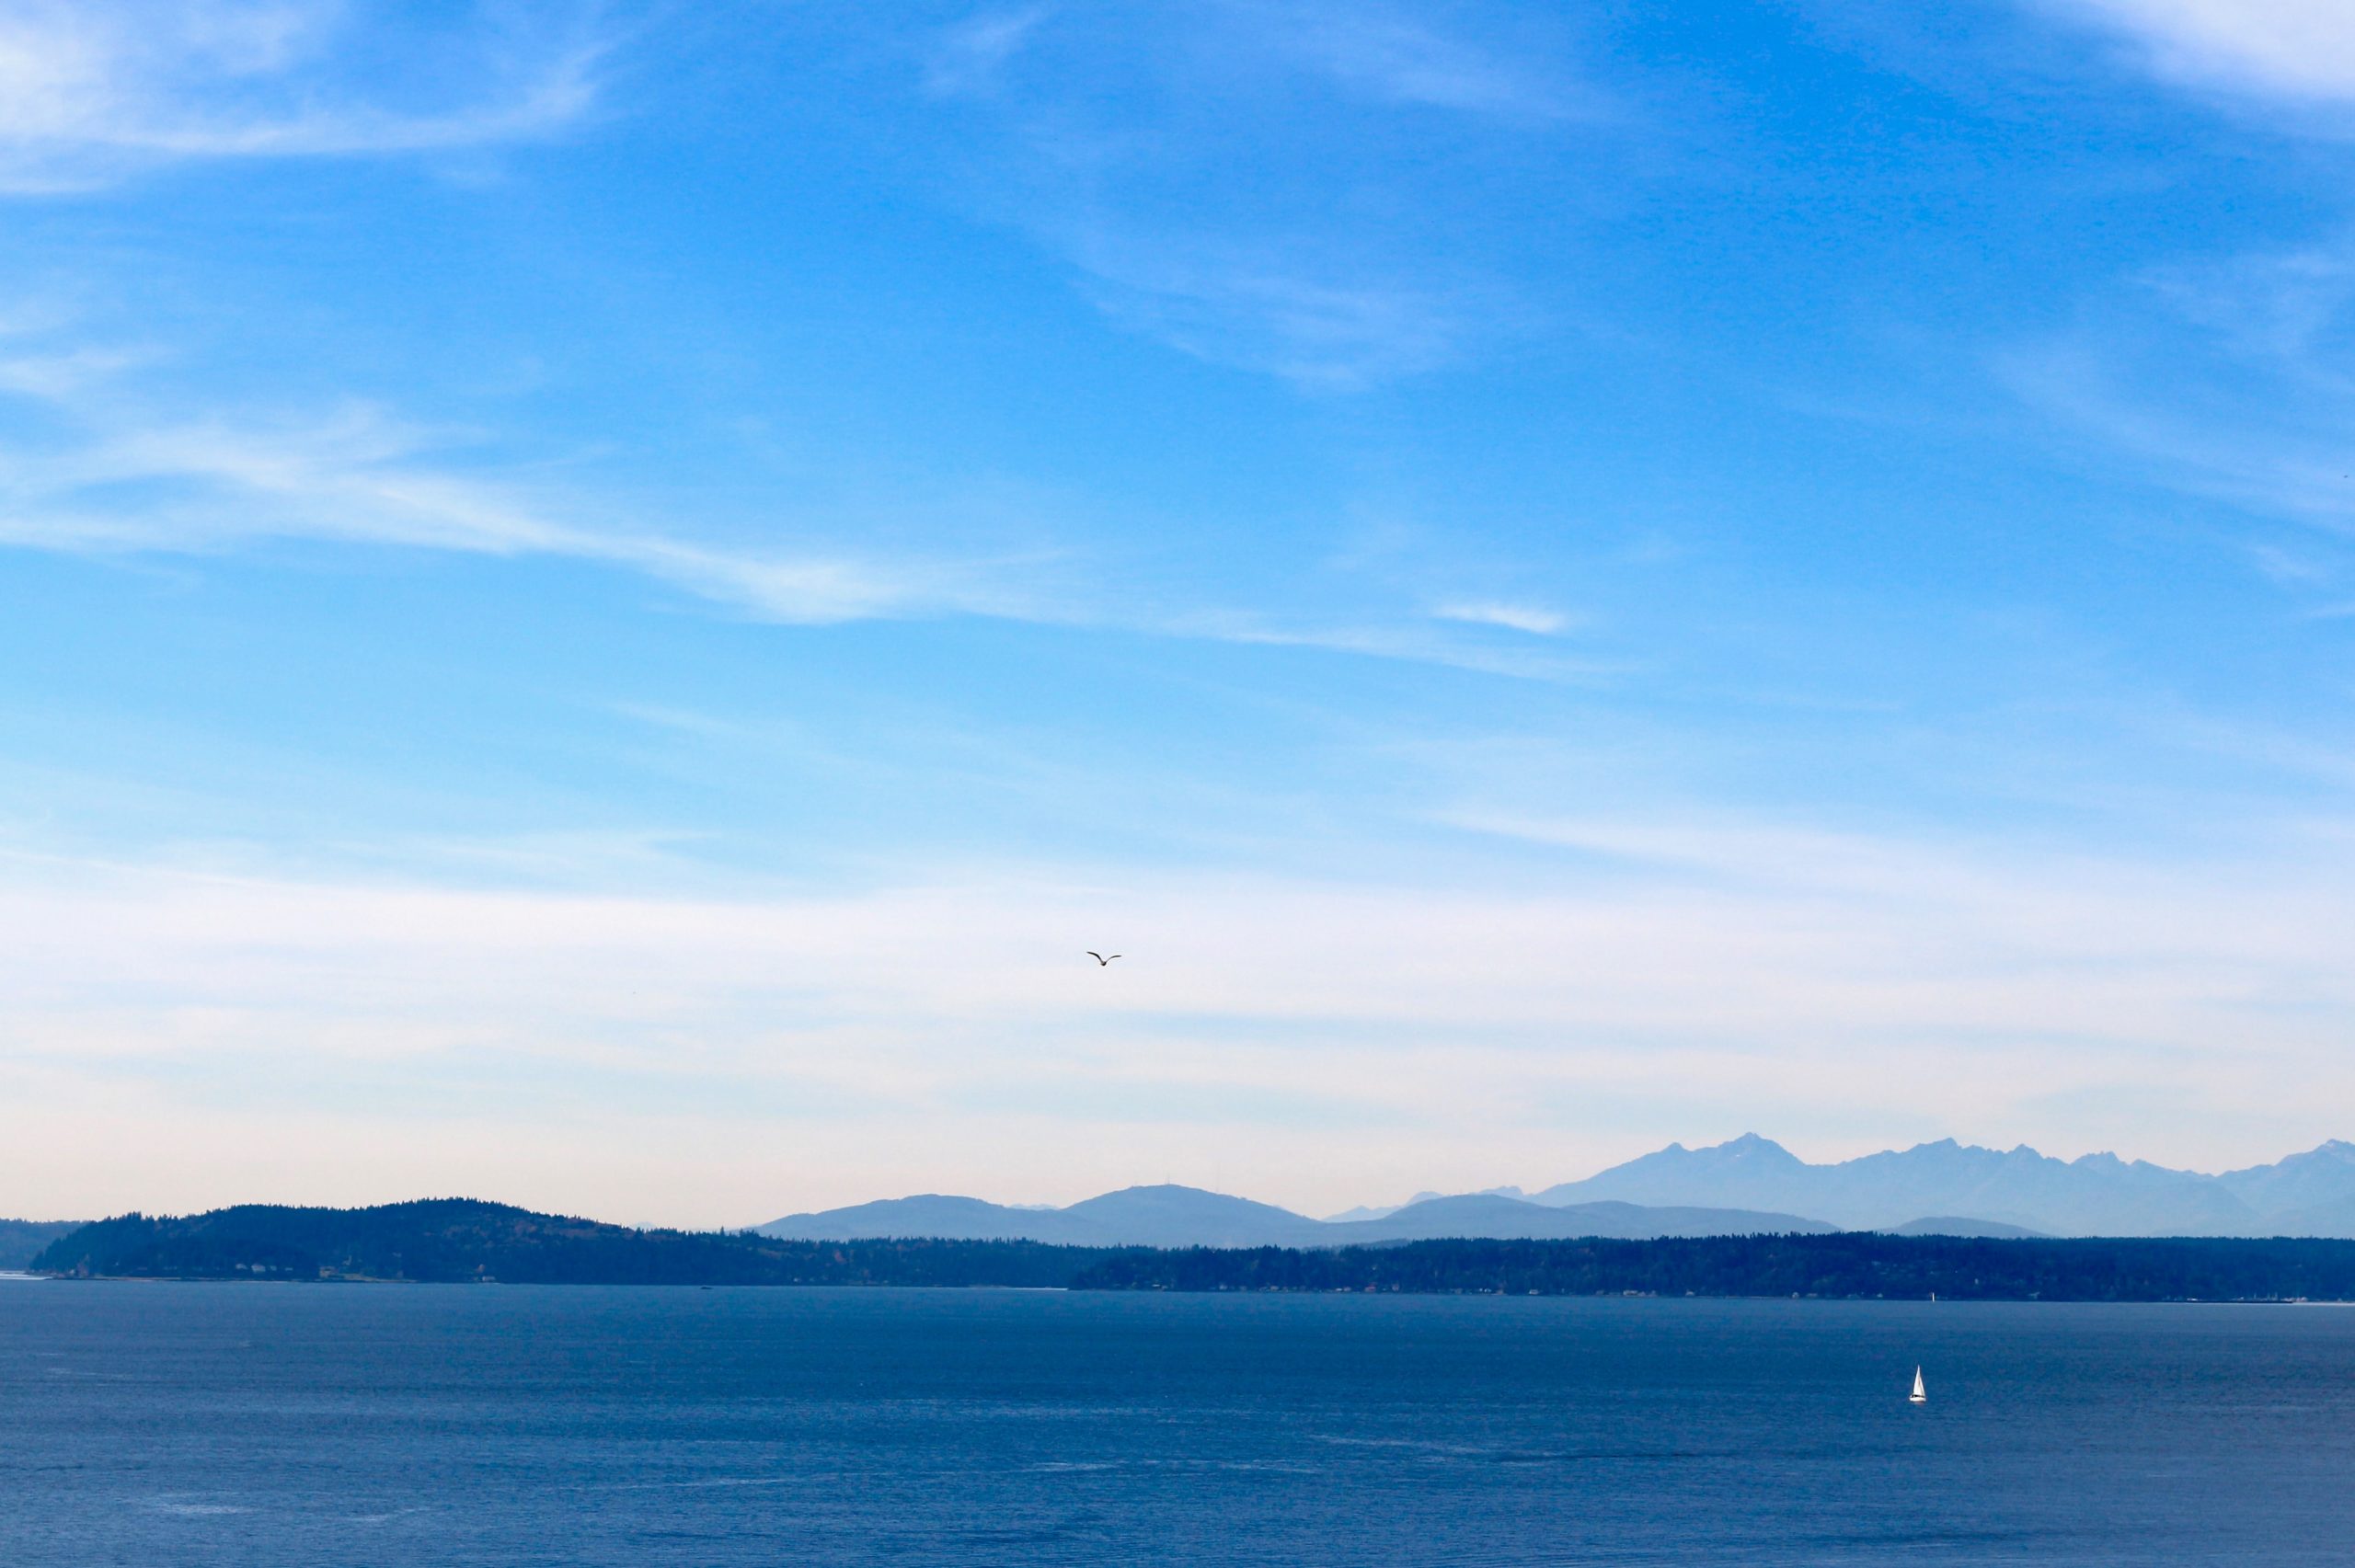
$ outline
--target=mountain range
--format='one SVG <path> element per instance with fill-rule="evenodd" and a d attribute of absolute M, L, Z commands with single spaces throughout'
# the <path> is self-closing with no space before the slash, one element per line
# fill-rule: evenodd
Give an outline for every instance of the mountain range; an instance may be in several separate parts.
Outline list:
<path fill-rule="evenodd" d="M 1642 1206 L 1615 1201 L 1547 1206 L 1484 1193 L 1430 1198 L 1373 1220 L 1327 1222 L 1262 1203 L 1178 1185 L 1131 1187 L 1060 1208 L 1015 1207 L 963 1196 L 924 1195 L 784 1218 L 756 1228 L 760 1233 L 778 1239 L 836 1240 L 917 1237 L 960 1240 L 1023 1240 L 1097 1246 L 1323 1248 L 1459 1237 L 1492 1239 L 1649 1238 L 1832 1231 L 1838 1227 L 1797 1216 L 1705 1207 Z"/>
<path fill-rule="evenodd" d="M 2210 1175 L 2098 1153 L 2063 1162 L 2023 1146 L 2003 1151 L 1946 1140 L 1821 1165 L 1804 1162 L 1770 1139 L 1748 1133 L 1723 1144 L 1691 1150 L 1678 1143 L 1583 1179 L 1525 1194 L 1514 1187 L 1453 1196 L 1425 1193 L 1399 1207 L 1364 1207 L 1322 1220 L 1255 1201 L 1173 1185 L 1134 1187 L 1061 1207 L 1017 1207 L 959 1196 L 925 1195 L 786 1217 L 756 1228 L 771 1237 L 819 1240 L 921 1237 L 969 1240 L 1020 1239 L 1090 1245 L 1329 1247 L 1454 1237 L 1491 1239 L 1644 1238 L 1856 1230 L 1968 1236 L 2355 1236 L 2355 1145 L 2335 1139 L 2277 1162 Z"/>
<path fill-rule="evenodd" d="M 1720 1145 L 1689 1150 L 1677 1143 L 1583 1180 L 1558 1185 L 1530 1196 L 1536 1204 L 1572 1205 L 1602 1200 L 1770 1208 L 1805 1214 L 1852 1230 L 1892 1230 L 1924 1215 L 1967 1217 L 2061 1236 L 2355 1236 L 2355 1145 L 2336 1139 L 2274 1163 L 2209 1175 L 2097 1152 L 2065 1162 L 2021 1146 L 2000 1151 L 1946 1139 L 1829 1164 L 1809 1164 L 1771 1140 L 1751 1134 Z"/>

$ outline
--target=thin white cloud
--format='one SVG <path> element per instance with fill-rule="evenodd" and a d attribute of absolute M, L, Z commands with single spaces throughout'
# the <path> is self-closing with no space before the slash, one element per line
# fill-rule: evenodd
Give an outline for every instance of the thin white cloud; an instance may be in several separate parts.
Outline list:
<path fill-rule="evenodd" d="M 2161 77 L 2194 86 L 2242 90 L 2314 104 L 2355 103 L 2355 16 L 2344 0 L 2040 0 L 2047 9 L 2090 19 L 2129 38 L 2147 67 Z"/>
<path fill-rule="evenodd" d="M 1599 117 L 1608 110 L 1608 98 L 1591 80 L 1561 63 L 1489 46 L 1435 26 L 1404 7 L 1312 0 L 1211 0 L 1166 6 L 1161 20 L 1178 38 L 1178 52 L 1199 47 L 1235 65 L 1272 64 L 1296 74 L 1322 78 L 1355 97 L 1381 104 L 1434 109 L 1471 115 L 1531 120 Z M 1057 8 L 1032 5 L 988 8 L 932 36 L 925 52 L 928 87 L 947 95 L 986 94 L 1000 87 L 1009 66 L 1036 40 Z M 1131 37 L 1153 40 L 1154 22 L 1131 16 L 1120 22 Z"/>
<path fill-rule="evenodd" d="M 1437 618 L 1468 624 L 1491 625 L 1543 636 L 1557 635 L 1570 627 L 1571 618 L 1561 612 L 1535 605 L 1493 601 L 1458 601 L 1441 604 L 1431 612 Z"/>
<path fill-rule="evenodd" d="M 619 566 L 781 623 L 813 624 L 957 611 L 1021 612 L 1015 598 L 990 586 L 985 567 L 941 560 L 875 559 L 846 551 L 723 548 L 659 532 L 592 525 L 564 517 L 562 504 L 433 466 L 433 441 L 365 406 L 353 406 L 321 422 L 259 427 L 218 421 L 132 427 L 46 457 L 18 457 L 0 482 L 0 543 L 59 550 L 211 553 L 269 538 L 302 538 L 510 556 L 562 556 Z M 115 498 L 128 489 L 145 498 L 134 506 Z"/>
<path fill-rule="evenodd" d="M 2024 349 L 2005 356 L 1996 367 L 2003 380 L 2028 406 L 2080 439 L 2088 439 L 2132 461 L 2142 477 L 2178 491 L 2224 501 L 2251 513 L 2326 528 L 2339 533 L 2355 532 L 2355 485 L 2349 480 L 2344 435 L 2336 441 L 2307 419 L 2269 418 L 2257 400 L 2219 409 L 2188 396 L 2165 397 L 2088 345 L 2063 343 Z"/>
<path fill-rule="evenodd" d="M 964 614 L 1264 646 L 1309 647 L 1552 681 L 1591 681 L 1604 666 L 1446 637 L 1404 604 L 1346 616 L 1172 605 L 1147 585 L 1110 581 L 1100 560 L 1081 582 L 1078 555 L 1047 544 L 1004 551 L 862 547 L 848 525 L 772 526 L 770 544 L 720 541 L 688 525 L 648 526 L 645 511 L 554 486 L 503 480 L 480 455 L 480 440 L 418 426 L 363 401 L 302 418 L 145 416 L 124 372 L 144 367 L 148 355 L 55 342 L 55 324 L 12 336 L 0 321 L 0 391 L 38 412 L 40 424 L 74 429 L 39 441 L 0 426 L 0 544 L 72 553 L 224 554 L 270 540 L 304 540 L 513 557 L 564 557 L 632 572 L 765 620 L 798 625 Z"/>
<path fill-rule="evenodd" d="M 1591 85 L 1557 68 L 1549 75 L 1522 61 L 1435 29 L 1398 10 L 1373 6 L 1314 3 L 1272 4 L 1259 2 L 1228 8 L 1263 48 L 1319 71 L 1347 88 L 1381 102 L 1498 117 L 1547 120 L 1598 115 L 1603 100 Z"/>
<path fill-rule="evenodd" d="M 461 6 L 454 23 L 429 29 L 409 7 L 293 0 L 0 0 L 0 191 L 26 194 L 86 188 L 160 162 L 188 159 L 325 156 L 442 150 L 543 134 L 576 120 L 592 105 L 601 44 L 592 29 L 593 7 L 568 3 L 532 12 L 503 6 Z"/>
<path fill-rule="evenodd" d="M 2355 339 L 2355 246 L 2341 238 L 2298 248 L 2156 269 L 2121 281 L 2088 305 L 2079 325 L 2067 334 L 2010 347 L 1993 360 L 1995 376 L 2058 437 L 2108 467 L 2122 464 L 2145 482 L 2229 505 L 2254 519 L 2315 529 L 2293 554 L 2270 539 L 2235 542 L 2269 581 L 2306 596 L 2338 580 L 2348 562 L 2316 560 L 2317 549 L 2344 553 L 2338 541 L 2355 533 L 2355 485 L 2347 453 L 2355 443 L 2355 376 L 2348 370 L 2348 345 Z"/>
<path fill-rule="evenodd" d="M 44 346 L 39 334 L 1 334 L 0 390 L 75 433 L 0 445 L 0 544 L 75 553 L 220 553 L 269 539 L 304 539 L 508 556 L 564 556 L 628 569 L 767 619 L 801 624 L 959 612 L 1031 616 L 1041 612 L 989 561 L 901 554 L 889 558 L 822 543 L 781 547 L 727 546 L 604 517 L 580 498 L 469 475 L 455 464 L 467 443 L 458 436 L 420 429 L 361 402 L 301 419 L 143 417 L 122 371 L 142 364 L 143 355 L 78 345 Z"/>
<path fill-rule="evenodd" d="M 1036 6 L 1017 9 L 985 11 L 938 35 L 928 52 L 926 84 L 931 91 L 944 96 L 983 95 L 997 87 L 1002 72 L 1049 15 L 1046 7 Z"/>
<path fill-rule="evenodd" d="M 1452 365 L 1529 329 L 1534 314 L 1512 285 L 1477 258 L 1436 209 L 1431 158 L 1419 144 L 1377 132 L 1349 139 L 1361 152 L 1336 158 L 1334 132 L 1373 118 L 1404 130 L 1431 112 L 1480 120 L 1490 137 L 1556 133 L 1561 121 L 1608 120 L 1598 95 L 1562 63 L 1558 39 L 1517 52 L 1464 22 L 1443 29 L 1407 9 L 1291 2 L 1269 5 L 1188 4 L 1122 12 L 993 10 L 927 40 L 928 88 L 960 102 L 979 133 L 960 138 L 955 167 L 991 215 L 1028 234 L 1073 267 L 1086 295 L 1115 323 L 1206 361 L 1274 376 L 1315 393 L 1352 392 Z M 1150 88 L 1107 94 L 1094 85 L 1134 76 Z M 1513 24 L 1492 17 L 1491 35 Z"/>
<path fill-rule="evenodd" d="M 1270 374 L 1310 391 L 1348 392 L 1441 367 L 1458 358 L 1474 330 L 1474 313 L 1462 294 L 1378 278 L 1274 248 L 1256 257 L 1229 245 L 1169 240 L 1115 242 L 1100 234 L 1074 248 L 1074 258 L 1090 276 L 1089 293 L 1110 318 L 1203 361 Z"/>
<path fill-rule="evenodd" d="M 1513 678 L 1565 684 L 1590 684 L 1628 673 L 1628 665 L 1600 658 L 1573 658 L 1539 648 L 1498 647 L 1487 639 L 1468 641 L 1434 635 L 1429 626 L 1283 621 L 1227 612 L 1191 612 L 1157 620 L 1151 628 L 1170 635 L 1261 646 L 1312 648 L 1374 658 L 1435 664 Z"/>
<path fill-rule="evenodd" d="M 2031 407 L 2082 436 L 2091 437 L 2134 459 L 2145 477 L 2180 490 L 2225 500 L 2251 510 L 2345 531 L 2355 530 L 2355 491 L 2349 484 L 2344 456 L 2313 433 L 2268 425 L 2258 409 L 2245 407 L 2224 414 L 2188 400 L 2171 401 L 2121 379 L 2120 367 L 2083 344 L 2052 344 L 2005 355 L 1996 368 L 2005 383 Z"/>

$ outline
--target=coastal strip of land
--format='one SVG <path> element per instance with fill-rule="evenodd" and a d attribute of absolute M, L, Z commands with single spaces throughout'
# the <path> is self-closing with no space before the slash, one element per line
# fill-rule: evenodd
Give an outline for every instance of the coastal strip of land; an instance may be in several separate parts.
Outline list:
<path fill-rule="evenodd" d="M 244 1206 L 178 1218 L 131 1214 L 83 1226 L 50 1242 L 31 1263 L 32 1271 L 59 1278 L 680 1286 L 997 1287 L 1137 1291 L 1380 1293 L 2084 1301 L 2355 1301 L 2355 1241 L 2303 1238 L 2004 1239 L 1866 1233 L 1504 1241 L 1461 1239 L 1345 1248 L 1160 1249 L 912 1238 L 811 1242 L 736 1232 L 638 1230 L 469 1199 L 439 1199 L 359 1208 Z"/>

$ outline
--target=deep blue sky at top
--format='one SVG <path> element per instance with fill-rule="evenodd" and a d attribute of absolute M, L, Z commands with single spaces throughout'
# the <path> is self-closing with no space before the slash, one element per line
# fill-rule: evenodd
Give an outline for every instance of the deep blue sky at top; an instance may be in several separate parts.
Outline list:
<path fill-rule="evenodd" d="M 15 760 L 188 791 L 177 808 L 52 803 L 93 835 L 210 836 L 247 774 L 299 757 L 302 797 L 385 831 L 693 826 L 796 857 L 812 813 L 837 852 L 872 830 L 900 849 L 1167 846 L 1266 790 L 1281 814 L 1386 815 L 1440 757 L 1365 773 L 1364 750 L 1499 738 L 1620 749 L 1624 768 L 1567 757 L 1582 790 L 1844 811 L 2096 815 L 2240 771 L 2206 738 L 2207 724 L 2343 731 L 2344 629 L 2306 616 L 2337 593 L 2333 508 L 2253 507 L 2208 468 L 2298 440 L 2291 372 L 2269 354 L 2281 268 L 2337 240 L 2348 196 L 2343 147 L 2140 74 L 2116 37 L 1997 6 L 1953 9 L 1936 26 L 1834 6 L 1665 7 L 697 7 L 595 17 L 594 104 L 529 141 L 397 156 L 195 160 L 15 203 L 4 252 L 16 293 L 66 318 L 30 345 L 124 356 L 103 395 L 155 421 L 351 444 L 476 480 L 555 492 L 583 527 L 681 534 L 738 551 L 876 562 L 881 624 L 780 632 L 610 567 L 314 543 L 347 524 L 294 518 L 287 535 L 166 559 L 8 555 Z M 201 504 L 240 522 L 199 476 L 100 469 L 43 510 L 160 520 Z M 673 777 L 675 742 L 616 706 L 782 724 L 807 743 Z M 347 92 L 428 98 L 424 63 L 344 21 Z M 2109 424 L 2198 418 L 2221 404 L 2220 458 L 2121 441 Z M 1083 797 L 1202 786 L 1210 798 L 1110 813 L 1015 774 L 1045 761 Z M 34 452 L 70 451 L 87 423 L 32 399 L 7 425 Z M 944 734 L 976 748 L 982 781 L 904 776 Z M 1441 619 L 1449 611 L 1527 612 L 1540 632 Z M 885 769 L 881 801 L 831 764 Z M 2312 564 L 2285 585 L 2265 546 Z M 486 23 L 454 14 L 437 49 Z"/>
<path fill-rule="evenodd" d="M 33 859 L 626 895 L 857 893 L 972 866 L 1258 875 L 1510 894 L 1649 871 L 1617 834 L 1841 834 L 1960 854 L 2090 854 L 2160 875 L 2214 857 L 2301 858 L 2298 835 L 2346 816 L 2350 733 L 2349 292 L 2355 287 L 2355 33 L 2306 3 L 1506 5 L 270 6 L 0 6 L 0 837 Z M 1684 846 L 1661 876 L 1707 875 L 1709 850 Z"/>

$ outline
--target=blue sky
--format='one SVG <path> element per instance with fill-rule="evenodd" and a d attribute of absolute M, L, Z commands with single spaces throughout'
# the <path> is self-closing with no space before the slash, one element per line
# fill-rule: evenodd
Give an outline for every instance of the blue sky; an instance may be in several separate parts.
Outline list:
<path fill-rule="evenodd" d="M 0 19 L 0 1212 L 468 1192 L 632 1219 L 718 1224 L 908 1190 L 1062 1201 L 1133 1181 L 1183 1179 L 1322 1210 L 1419 1189 L 1561 1181 L 1661 1143 L 1761 1130 L 1820 1158 L 1943 1136 L 2222 1167 L 2349 1134 L 2355 784 L 2355 28 L 2334 0 L 1997 0 L 1933 8 L 1842 4 L 383 5 L 303 0 L 5 1 Z"/>

